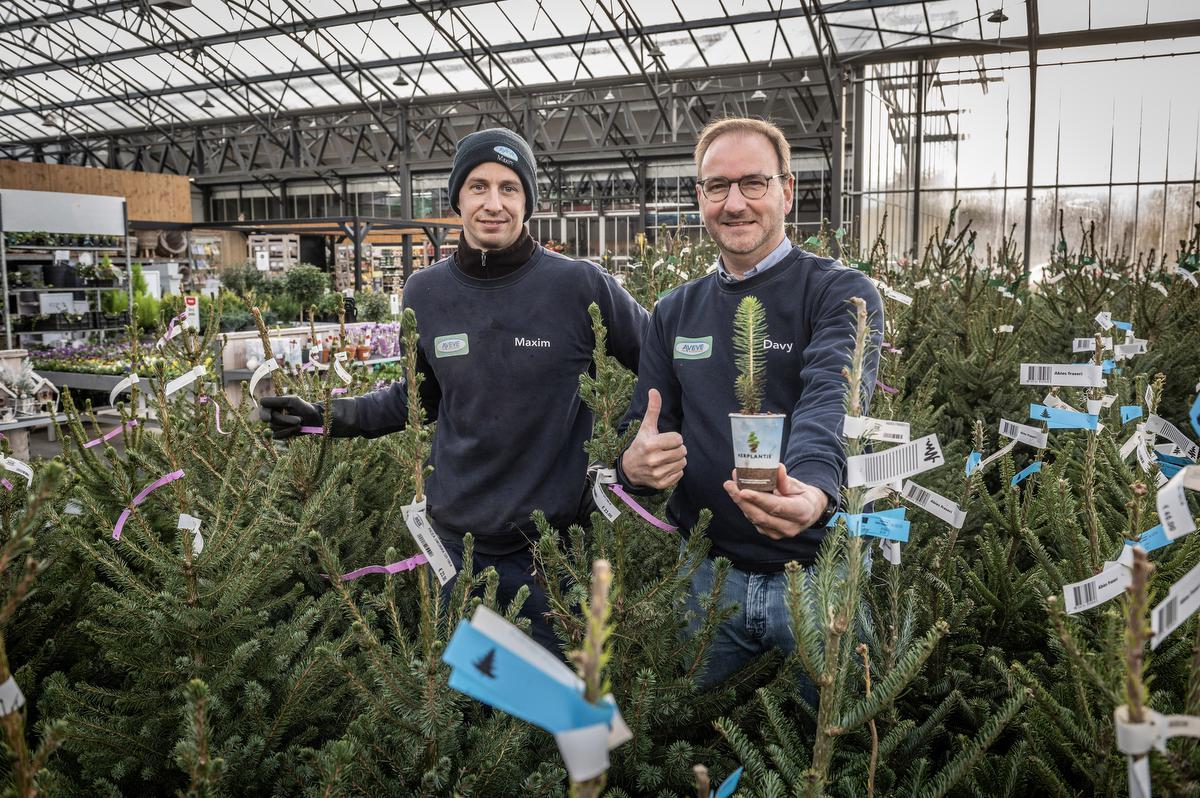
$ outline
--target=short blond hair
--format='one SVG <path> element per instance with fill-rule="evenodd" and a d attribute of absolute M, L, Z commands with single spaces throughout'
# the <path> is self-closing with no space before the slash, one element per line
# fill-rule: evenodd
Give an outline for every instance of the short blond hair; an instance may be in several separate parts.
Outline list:
<path fill-rule="evenodd" d="M 790 172 L 790 146 L 785 136 L 778 126 L 766 120 L 746 117 L 728 117 L 709 122 L 701 132 L 694 151 L 694 159 L 698 175 L 705 153 L 717 138 L 730 133 L 763 135 L 773 146 L 779 160 L 780 173 Z"/>

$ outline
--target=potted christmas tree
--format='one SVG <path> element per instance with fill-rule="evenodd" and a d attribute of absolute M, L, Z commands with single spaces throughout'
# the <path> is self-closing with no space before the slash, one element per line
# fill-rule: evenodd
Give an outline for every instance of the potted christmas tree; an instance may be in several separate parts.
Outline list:
<path fill-rule="evenodd" d="M 734 347 L 739 374 L 735 382 L 735 389 L 741 412 L 730 414 L 732 439 L 738 488 L 769 492 L 775 490 L 777 470 L 780 460 L 784 421 L 782 414 L 760 412 L 765 389 L 766 369 L 764 343 L 767 337 L 767 327 L 764 308 L 756 297 L 747 296 L 739 302 L 734 321 Z"/>

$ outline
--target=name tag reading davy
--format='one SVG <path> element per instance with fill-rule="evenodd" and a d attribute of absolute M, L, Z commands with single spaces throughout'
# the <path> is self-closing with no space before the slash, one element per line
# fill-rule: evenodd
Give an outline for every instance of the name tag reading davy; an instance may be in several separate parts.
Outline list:
<path fill-rule="evenodd" d="M 456 569 L 440 539 L 429 525 L 426 515 L 426 500 L 421 500 L 402 507 L 403 517 L 408 530 L 427 559 L 439 582 L 443 586 L 455 576 Z"/>

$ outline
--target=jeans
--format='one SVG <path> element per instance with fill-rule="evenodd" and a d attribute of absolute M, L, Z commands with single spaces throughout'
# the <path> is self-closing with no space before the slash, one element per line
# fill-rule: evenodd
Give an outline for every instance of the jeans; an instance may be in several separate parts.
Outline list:
<path fill-rule="evenodd" d="M 473 573 L 477 574 L 489 566 L 495 569 L 499 577 L 497 603 L 501 611 L 514 599 L 521 586 L 527 585 L 530 591 L 518 615 L 531 621 L 530 633 L 535 641 L 558 657 L 563 657 L 560 643 L 546 614 L 550 609 L 545 587 L 535 575 L 532 548 L 526 548 L 507 555 L 485 555 L 473 551 Z M 457 571 L 462 571 L 464 550 L 463 539 L 446 536 L 441 539 Z M 457 579 L 455 575 L 441 590 L 443 603 L 448 604 Z M 475 595 L 482 595 L 482 587 L 477 589 Z"/>
<path fill-rule="evenodd" d="M 709 689 L 723 682 L 736 671 L 757 657 L 773 649 L 780 649 L 785 655 L 793 652 L 795 647 L 787 601 L 787 576 L 785 572 L 757 573 L 740 570 L 731 566 L 728 570 L 717 608 L 721 610 L 736 604 L 738 608 L 716 631 L 709 647 L 707 661 L 697 676 L 697 687 L 701 690 Z M 699 596 L 712 592 L 714 580 L 714 559 L 705 558 L 693 575 L 685 606 L 692 616 L 684 634 L 690 638 L 698 632 L 705 615 Z M 799 694 L 815 709 L 818 703 L 819 692 L 805 671 L 797 669 Z M 871 563 L 870 547 L 864 547 L 864 573 L 870 574 Z M 812 579 L 814 567 L 809 565 L 805 570 L 806 578 Z M 681 557 L 686 548 L 686 541 L 681 544 Z"/>

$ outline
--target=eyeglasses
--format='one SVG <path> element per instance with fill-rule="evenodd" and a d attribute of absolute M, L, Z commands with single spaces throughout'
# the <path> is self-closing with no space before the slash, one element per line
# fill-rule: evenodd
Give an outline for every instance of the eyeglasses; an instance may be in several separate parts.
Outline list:
<path fill-rule="evenodd" d="M 720 201 L 726 199 L 729 193 L 731 185 L 736 182 L 743 197 L 752 200 L 761 198 L 766 195 L 771 179 L 791 177 L 789 172 L 773 175 L 749 174 L 734 182 L 724 177 L 713 177 L 697 181 L 705 197 L 712 201 Z"/>

